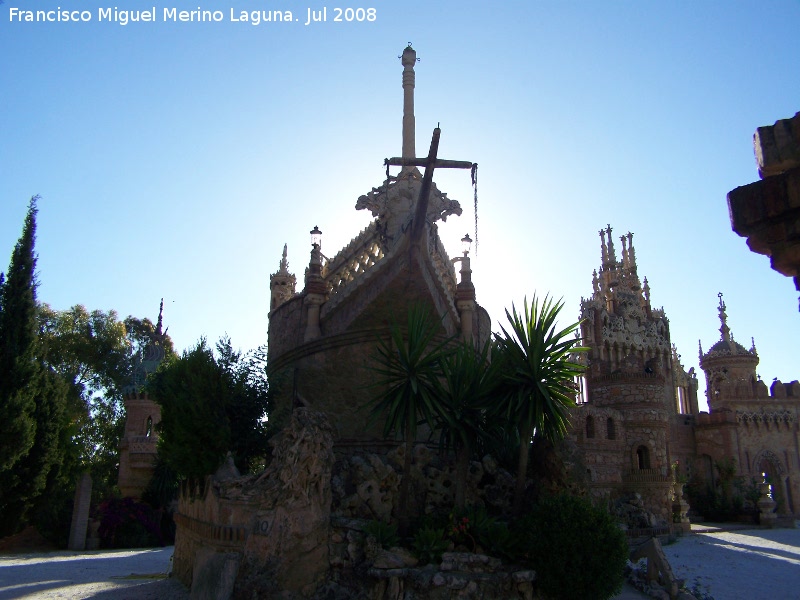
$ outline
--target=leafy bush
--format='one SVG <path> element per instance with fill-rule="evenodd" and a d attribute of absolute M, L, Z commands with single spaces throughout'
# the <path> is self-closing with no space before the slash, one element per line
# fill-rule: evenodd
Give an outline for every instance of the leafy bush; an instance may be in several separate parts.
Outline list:
<path fill-rule="evenodd" d="M 424 527 L 415 534 L 413 545 L 414 554 L 422 564 L 437 563 L 441 562 L 442 555 L 449 545 L 449 541 L 445 539 L 445 530 L 428 527 Z"/>
<path fill-rule="evenodd" d="M 627 561 L 628 549 L 626 538 L 615 519 L 603 508 L 593 506 L 587 499 L 564 494 L 556 496 L 541 497 L 532 512 L 518 522 L 518 529 L 522 537 L 522 550 L 536 570 L 539 591 L 543 597 L 564 600 L 606 599 L 612 597 L 621 589 L 624 579 L 623 572 Z"/>
<path fill-rule="evenodd" d="M 397 533 L 397 524 L 383 523 L 385 522 L 375 520 L 368 523 L 364 529 L 365 533 L 374 537 L 382 548 L 387 549 L 399 545 L 399 539 Z"/>

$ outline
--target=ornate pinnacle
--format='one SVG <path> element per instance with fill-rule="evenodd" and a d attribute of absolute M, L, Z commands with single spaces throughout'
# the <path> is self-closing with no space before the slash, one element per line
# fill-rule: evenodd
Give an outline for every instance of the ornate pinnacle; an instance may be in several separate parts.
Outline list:
<path fill-rule="evenodd" d="M 163 315 L 164 299 L 161 297 L 159 313 L 157 321 L 156 330 L 155 334 L 159 337 L 163 335 L 162 331 L 163 321 Z"/>
<path fill-rule="evenodd" d="M 629 268 L 628 251 L 626 244 L 627 239 L 624 235 L 619 237 L 622 245 L 622 260 L 623 268 Z"/>
<path fill-rule="evenodd" d="M 287 255 L 287 244 L 285 244 L 283 249 L 282 258 L 279 264 L 279 270 L 277 274 L 285 275 L 289 275 L 288 267 L 289 267 Z"/>
<path fill-rule="evenodd" d="M 719 302 L 718 310 L 719 312 L 719 317 L 721 322 L 721 326 L 719 330 L 722 336 L 722 340 L 729 342 L 731 339 L 730 333 L 730 329 L 727 324 L 726 306 L 723 300 L 722 301 L 723 294 L 718 292 Z"/>
<path fill-rule="evenodd" d="M 605 238 L 605 230 L 602 229 L 598 232 L 601 239 L 601 270 L 606 264 L 608 259 L 606 243 Z"/>
<path fill-rule="evenodd" d="M 702 345 L 700 340 L 698 340 L 699 352 L 699 357 L 701 360 L 703 356 L 703 352 Z"/>
<path fill-rule="evenodd" d="M 628 255 L 630 267 L 634 272 L 638 266 L 636 264 L 635 251 L 632 240 L 633 236 L 633 232 L 627 232 L 628 242 Z"/>
<path fill-rule="evenodd" d="M 606 230 L 608 237 L 608 248 L 607 252 L 608 254 L 607 258 L 609 263 L 616 263 L 616 259 L 615 250 L 613 244 L 612 229 L 609 223 Z"/>

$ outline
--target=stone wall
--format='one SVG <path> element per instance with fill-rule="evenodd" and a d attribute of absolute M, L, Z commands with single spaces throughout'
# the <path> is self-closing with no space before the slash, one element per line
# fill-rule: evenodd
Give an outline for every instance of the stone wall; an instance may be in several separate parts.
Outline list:
<path fill-rule="evenodd" d="M 325 578 L 329 569 L 328 544 L 330 535 L 331 469 L 334 460 L 332 430 L 322 415 L 306 409 L 296 409 L 292 417 L 290 425 L 273 439 L 273 460 L 261 475 L 240 477 L 230 465 L 207 480 L 202 491 L 197 488 L 183 490 L 175 518 L 177 526 L 173 572 L 186 586 L 218 585 L 219 578 L 200 578 L 200 564 L 207 570 L 215 566 L 222 571 L 236 564 L 229 582 L 235 581 L 236 594 L 249 598 L 249 590 L 281 590 L 309 596 Z M 223 555 L 231 560 L 212 560 Z"/>

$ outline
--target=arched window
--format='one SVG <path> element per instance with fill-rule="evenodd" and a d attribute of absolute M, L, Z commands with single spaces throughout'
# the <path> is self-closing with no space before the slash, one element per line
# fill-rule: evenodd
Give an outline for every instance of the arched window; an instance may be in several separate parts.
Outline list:
<path fill-rule="evenodd" d="M 641 470 L 650 469 L 650 463 L 649 450 L 646 446 L 642 445 L 636 450 L 638 461 L 638 468 Z"/>
<path fill-rule="evenodd" d="M 153 424 L 152 417 L 148 416 L 146 424 L 146 437 L 150 437 L 152 433 L 152 428 Z"/>
<path fill-rule="evenodd" d="M 594 438 L 595 436 L 594 418 L 590 415 L 591 416 L 587 416 L 586 423 L 586 437 L 589 439 Z"/>
<path fill-rule="evenodd" d="M 615 435 L 615 426 L 613 418 L 609 417 L 607 420 L 607 440 L 615 440 L 616 436 Z"/>

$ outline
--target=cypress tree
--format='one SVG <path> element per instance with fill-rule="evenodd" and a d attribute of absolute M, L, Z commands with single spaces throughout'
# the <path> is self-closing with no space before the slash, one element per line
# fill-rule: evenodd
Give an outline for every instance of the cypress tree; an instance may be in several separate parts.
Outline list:
<path fill-rule="evenodd" d="M 34 196 L 30 201 L 21 236 L 13 251 L 7 275 L 0 291 L 0 441 L 0 474 L 10 469 L 33 447 L 36 427 L 35 414 L 36 384 L 39 367 L 35 355 L 35 344 L 37 336 L 35 270 L 36 266 L 35 241 L 37 207 L 38 196 Z"/>

